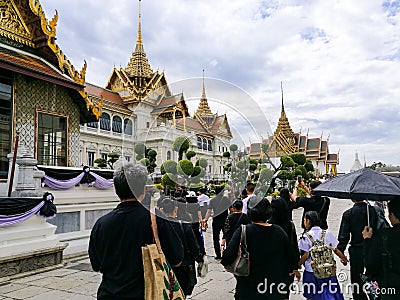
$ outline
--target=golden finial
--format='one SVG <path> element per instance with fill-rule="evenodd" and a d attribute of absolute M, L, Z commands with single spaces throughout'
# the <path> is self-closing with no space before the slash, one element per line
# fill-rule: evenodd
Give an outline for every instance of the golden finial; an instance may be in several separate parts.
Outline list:
<path fill-rule="evenodd" d="M 206 99 L 205 87 L 204 78 L 204 69 L 202 70 L 203 74 L 202 89 L 202 94 L 201 98 L 203 99 Z"/>
<path fill-rule="evenodd" d="M 146 56 L 143 45 L 141 29 L 141 0 L 139 0 L 138 11 L 138 34 L 135 49 L 133 52 L 127 67 L 125 70 L 131 76 L 141 77 L 145 77 L 149 78 L 153 72 L 147 59 Z"/>
<path fill-rule="evenodd" d="M 141 27 L 141 0 L 139 0 L 138 11 L 138 31 L 137 42 L 135 43 L 139 44 L 142 44 L 142 40 Z"/>
<path fill-rule="evenodd" d="M 203 76 L 202 89 L 202 93 L 199 105 L 197 110 L 196 113 L 201 115 L 204 114 L 209 114 L 211 115 L 212 113 L 208 104 L 208 102 L 206 96 L 205 90 L 204 73 L 204 68 L 203 70 Z"/>

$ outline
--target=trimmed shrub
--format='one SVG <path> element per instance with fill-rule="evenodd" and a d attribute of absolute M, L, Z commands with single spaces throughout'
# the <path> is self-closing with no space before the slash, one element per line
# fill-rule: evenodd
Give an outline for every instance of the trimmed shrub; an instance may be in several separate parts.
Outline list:
<path fill-rule="evenodd" d="M 195 155 L 196 157 L 196 152 L 192 150 L 188 151 L 187 150 L 186 156 L 188 160 L 192 160 L 190 159 L 194 157 Z"/>
<path fill-rule="evenodd" d="M 235 144 L 233 144 L 229 146 L 230 151 L 234 152 L 238 150 L 238 146 Z"/>
<path fill-rule="evenodd" d="M 199 158 L 196 162 L 196 166 L 199 166 L 205 169 L 206 168 L 207 168 L 208 163 L 206 159 L 202 158 Z"/>
<path fill-rule="evenodd" d="M 178 162 L 178 165 L 177 170 L 179 174 L 189 176 L 193 175 L 194 167 L 191 161 L 189 160 L 182 160 Z"/>
<path fill-rule="evenodd" d="M 163 175 L 161 180 L 163 185 L 164 186 L 168 186 L 172 188 L 174 188 L 176 184 L 177 180 L 177 178 L 175 174 L 169 173 L 167 173 Z"/>
<path fill-rule="evenodd" d="M 169 173 L 176 174 L 177 172 L 177 163 L 174 161 L 170 160 L 166 160 L 161 166 L 161 172 L 162 174 Z"/>

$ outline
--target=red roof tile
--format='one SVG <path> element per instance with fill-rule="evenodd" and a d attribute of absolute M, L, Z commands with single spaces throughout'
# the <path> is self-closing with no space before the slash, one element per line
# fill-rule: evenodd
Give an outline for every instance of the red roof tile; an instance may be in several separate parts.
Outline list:
<path fill-rule="evenodd" d="M 119 94 L 115 92 L 96 86 L 88 83 L 86 83 L 85 90 L 89 95 L 94 96 L 100 97 L 102 96 L 103 98 L 119 104 L 123 104 L 123 101 Z"/>

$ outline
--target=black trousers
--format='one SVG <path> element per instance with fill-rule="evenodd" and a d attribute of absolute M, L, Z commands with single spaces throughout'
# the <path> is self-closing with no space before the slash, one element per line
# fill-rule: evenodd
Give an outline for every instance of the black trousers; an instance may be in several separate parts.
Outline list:
<path fill-rule="evenodd" d="M 197 280 L 195 270 L 195 266 L 193 263 L 192 265 L 176 267 L 173 269 L 177 279 L 181 287 L 184 294 L 187 295 L 191 295 L 194 288 L 197 282 Z"/>
<path fill-rule="evenodd" d="M 221 257 L 221 252 L 220 237 L 220 233 L 223 232 L 224 224 L 225 224 L 225 220 L 213 220 L 212 227 L 213 225 L 213 241 L 216 257 Z"/>
<path fill-rule="evenodd" d="M 350 271 L 351 283 L 356 286 L 353 289 L 353 300 L 368 300 L 367 296 L 363 291 L 363 283 L 361 279 L 360 274 L 364 274 L 364 267 L 365 267 L 364 263 L 363 248 L 361 247 L 352 247 L 352 245 L 349 249 L 350 263 Z"/>

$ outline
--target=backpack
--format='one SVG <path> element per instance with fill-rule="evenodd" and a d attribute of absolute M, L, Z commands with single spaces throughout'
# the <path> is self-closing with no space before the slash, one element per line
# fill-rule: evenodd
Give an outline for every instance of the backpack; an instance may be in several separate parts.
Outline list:
<path fill-rule="evenodd" d="M 329 278 L 336 275 L 336 263 L 334 257 L 333 251 L 333 247 L 329 245 L 324 244 L 324 240 L 326 232 L 326 230 L 322 230 L 321 238 L 319 240 L 315 240 L 308 232 L 306 235 L 310 240 L 312 242 L 312 246 L 309 252 L 311 259 L 311 266 L 315 277 L 319 279 Z"/>

